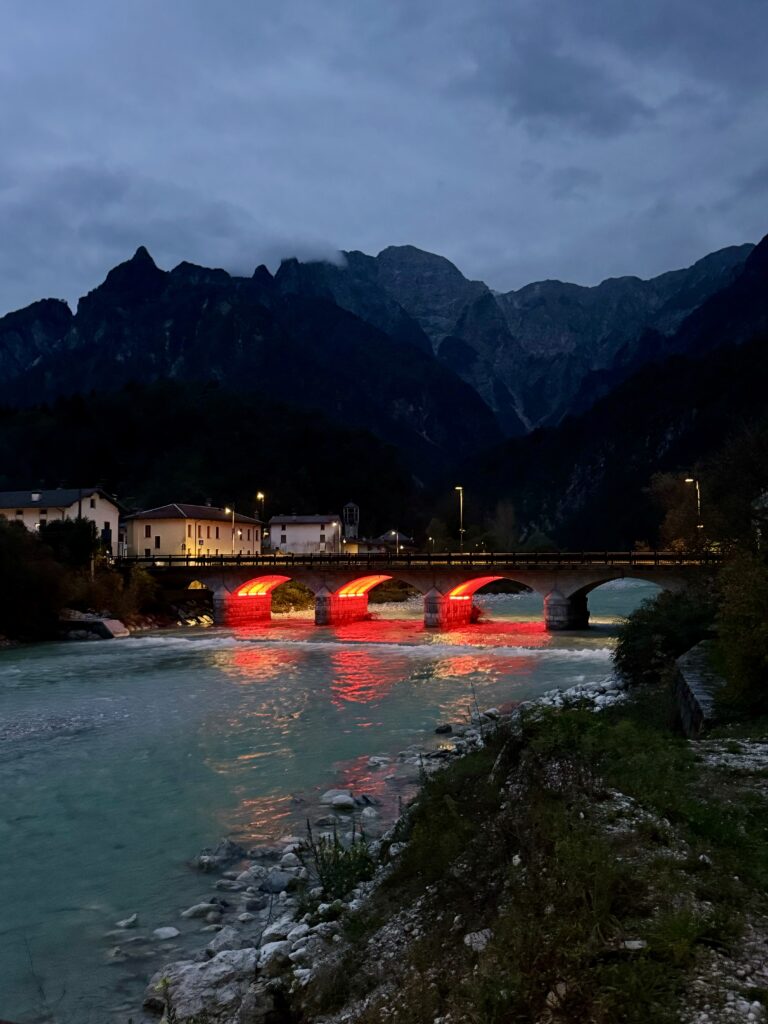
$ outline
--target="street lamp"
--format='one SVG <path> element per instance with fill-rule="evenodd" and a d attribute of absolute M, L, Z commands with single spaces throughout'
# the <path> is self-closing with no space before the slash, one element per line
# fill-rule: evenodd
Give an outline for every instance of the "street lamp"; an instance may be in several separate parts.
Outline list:
<path fill-rule="evenodd" d="M 395 554 L 399 554 L 399 542 L 398 544 L 399 539 L 398 530 L 392 530 L 391 532 L 394 538 L 394 542 Z"/>
<path fill-rule="evenodd" d="M 256 495 L 256 499 L 260 506 L 260 510 L 262 522 L 264 518 L 264 514 L 265 494 L 259 490 Z"/>
<path fill-rule="evenodd" d="M 430 549 L 431 554 L 434 550 L 434 539 L 432 536 L 428 536 L 428 541 Z"/>
<path fill-rule="evenodd" d="M 465 532 L 463 524 L 463 508 L 464 490 L 463 486 L 459 485 L 455 487 L 455 489 L 459 496 L 459 509 L 460 525 L 459 527 L 460 551 L 463 551 L 464 543 L 464 534 Z"/>
<path fill-rule="evenodd" d="M 697 505 L 697 529 L 702 530 L 703 528 L 702 515 L 700 481 L 694 477 L 686 477 L 684 481 L 688 484 L 694 484 L 695 488 Z"/>
<path fill-rule="evenodd" d="M 231 520 L 231 555 L 234 556 L 235 532 L 235 508 L 224 507 L 225 514 L 231 514 L 232 519 Z"/>

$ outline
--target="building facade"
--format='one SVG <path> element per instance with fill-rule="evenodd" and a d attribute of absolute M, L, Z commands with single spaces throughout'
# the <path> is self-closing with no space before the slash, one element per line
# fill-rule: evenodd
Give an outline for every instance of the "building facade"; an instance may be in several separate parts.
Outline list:
<path fill-rule="evenodd" d="M 253 555 L 261 553 L 262 524 L 260 520 L 237 513 L 214 507 L 174 503 L 132 514 L 125 519 L 128 555 L 148 558 L 174 556 L 195 557 Z"/>
<path fill-rule="evenodd" d="M 339 553 L 342 548 L 342 531 L 340 515 L 303 515 L 273 516 L 269 521 L 269 533 L 271 550 L 287 553 L 303 554 L 322 553 Z"/>
<path fill-rule="evenodd" d="M 0 492 L 0 515 L 7 520 L 20 523 L 31 531 L 39 531 L 40 527 L 55 520 L 84 518 L 95 523 L 97 534 L 104 551 L 111 555 L 122 554 L 118 547 L 118 529 L 120 513 L 115 499 L 98 487 L 82 487 Z"/>

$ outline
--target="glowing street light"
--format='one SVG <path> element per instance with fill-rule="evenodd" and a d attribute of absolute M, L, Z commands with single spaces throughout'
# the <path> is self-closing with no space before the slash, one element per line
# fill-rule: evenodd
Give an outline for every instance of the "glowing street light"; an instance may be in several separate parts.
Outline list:
<path fill-rule="evenodd" d="M 231 514 L 231 555 L 234 556 L 235 534 L 235 508 L 224 507 L 225 514 Z"/>
<path fill-rule="evenodd" d="M 397 530 L 392 530 L 391 532 L 394 538 L 394 542 L 395 554 L 399 554 L 399 535 Z"/>
<path fill-rule="evenodd" d="M 459 510 L 460 524 L 459 529 L 460 549 L 463 553 L 464 543 L 464 534 L 465 532 L 463 522 L 463 508 L 464 490 L 463 486 L 459 485 L 455 487 L 455 491 L 458 492 L 459 500 Z"/>
<path fill-rule="evenodd" d="M 697 529 L 702 530 L 703 528 L 702 515 L 700 482 L 697 478 L 688 476 L 684 479 L 687 484 L 694 484 L 696 493 L 697 509 Z"/>
<path fill-rule="evenodd" d="M 265 494 L 259 490 L 256 495 L 256 499 L 260 506 L 260 511 L 262 522 L 264 518 L 264 512 Z"/>

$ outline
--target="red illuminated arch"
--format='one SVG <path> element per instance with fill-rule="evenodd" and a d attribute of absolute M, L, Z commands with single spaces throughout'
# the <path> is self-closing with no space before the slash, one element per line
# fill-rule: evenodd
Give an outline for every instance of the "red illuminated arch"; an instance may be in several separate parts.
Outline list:
<path fill-rule="evenodd" d="M 290 577 L 281 575 L 269 575 L 252 579 L 241 585 L 234 591 L 234 595 L 238 597 L 245 597 L 264 596 L 271 593 L 275 588 L 281 584 L 290 580 Z"/>
<path fill-rule="evenodd" d="M 504 578 L 500 576 L 483 576 L 466 581 L 456 586 L 447 593 L 448 597 L 453 600 L 470 600 L 476 591 L 488 583 Z"/>
<path fill-rule="evenodd" d="M 393 578 L 388 575 L 372 575 L 359 578 L 344 585 L 336 592 L 336 596 L 344 598 L 364 596 L 374 587 L 380 583 Z"/>

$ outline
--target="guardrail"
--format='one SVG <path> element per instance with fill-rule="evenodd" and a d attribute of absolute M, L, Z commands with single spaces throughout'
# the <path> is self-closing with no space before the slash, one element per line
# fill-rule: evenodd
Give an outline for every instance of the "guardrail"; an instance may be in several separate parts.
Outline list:
<path fill-rule="evenodd" d="M 125 556 L 114 560 L 116 566 L 142 565 L 151 568 L 236 568 L 240 567 L 329 569 L 336 568 L 475 568 L 560 569 L 595 566 L 648 568 L 680 566 L 713 567 L 720 564 L 721 556 L 714 553 L 690 553 L 671 551 L 582 552 L 497 552 L 475 553 L 445 552 L 391 554 L 385 553 L 371 553 L 355 555 L 329 553 L 196 556 L 187 555 L 153 556 Z"/>

